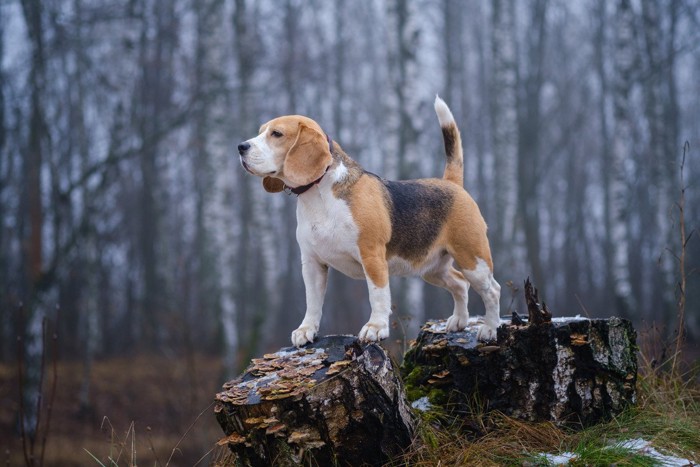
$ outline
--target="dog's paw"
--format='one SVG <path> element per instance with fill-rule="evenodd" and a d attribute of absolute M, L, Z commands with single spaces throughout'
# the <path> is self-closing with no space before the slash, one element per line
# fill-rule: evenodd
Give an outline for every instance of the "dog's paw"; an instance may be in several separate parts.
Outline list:
<path fill-rule="evenodd" d="M 297 347 L 300 347 L 308 343 L 312 342 L 316 334 L 317 330 L 310 326 L 302 325 L 291 333 L 291 338 L 292 344 Z"/>
<path fill-rule="evenodd" d="M 447 319 L 446 326 L 446 332 L 454 332 L 463 331 L 467 327 L 468 323 L 468 315 L 464 316 L 458 316 L 453 314 Z"/>
<path fill-rule="evenodd" d="M 359 340 L 363 342 L 375 342 L 388 337 L 389 335 L 389 327 L 387 323 L 378 323 L 368 322 L 361 330 L 358 336 Z"/>
<path fill-rule="evenodd" d="M 492 341 L 496 340 L 497 334 L 497 327 L 491 327 L 486 324 L 482 324 L 484 325 L 480 326 L 477 332 L 477 340 L 482 341 Z"/>

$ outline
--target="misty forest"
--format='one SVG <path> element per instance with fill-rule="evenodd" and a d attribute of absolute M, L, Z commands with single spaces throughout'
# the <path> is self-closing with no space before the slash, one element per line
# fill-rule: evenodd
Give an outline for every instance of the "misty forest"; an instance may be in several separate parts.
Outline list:
<path fill-rule="evenodd" d="M 39 360 L 51 352 L 74 364 L 82 408 L 95 403 L 93 368 L 102 359 L 155 355 L 173 360 L 196 354 L 221 363 L 221 374 L 206 382 L 209 394 L 256 355 L 290 344 L 290 334 L 303 318 L 305 300 L 296 230 L 296 196 L 266 193 L 259 180 L 241 169 L 236 144 L 256 135 L 261 124 L 284 113 L 310 116 L 365 169 L 392 180 L 441 176 L 445 161 L 442 137 L 432 104 L 437 93 L 450 105 L 463 136 L 465 187 L 478 203 L 488 225 L 497 281 L 502 285 L 501 315 L 524 311 L 523 282 L 529 276 L 555 316 L 626 317 L 640 330 L 655 327 L 664 339 L 676 335 L 679 299 L 686 302 L 685 333 L 689 347 L 700 341 L 700 278 L 691 272 L 700 266 L 700 240 L 694 236 L 700 215 L 700 3 L 693 0 L 490 0 L 358 0 L 1 0 L 0 5 L 0 359 L 12 369 L 19 355 L 27 363 L 25 394 L 37 385 Z M 452 311 L 451 294 L 417 279 L 391 279 L 394 325 L 387 346 L 413 339 L 427 318 L 447 318 Z M 333 271 L 319 334 L 357 334 L 370 313 L 366 284 Z M 484 313 L 481 299 L 471 292 L 471 315 Z M 14 386 L 3 390 L 3 397 L 15 398 Z"/>

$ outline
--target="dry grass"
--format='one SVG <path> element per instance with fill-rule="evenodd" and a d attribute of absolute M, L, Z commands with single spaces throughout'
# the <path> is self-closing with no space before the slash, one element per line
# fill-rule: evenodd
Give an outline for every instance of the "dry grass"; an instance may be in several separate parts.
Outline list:
<path fill-rule="evenodd" d="M 82 365 L 78 362 L 58 362 L 58 387 L 44 464 L 66 466 L 100 465 L 97 460 L 107 466 L 120 465 L 140 465 L 165 466 L 171 456 L 170 465 L 193 465 L 209 452 L 221 436 L 221 431 L 213 416 L 212 398 L 223 383 L 219 358 L 199 355 L 190 359 L 143 355 L 131 357 L 117 358 L 95 362 L 91 378 L 90 407 L 81 409 L 78 398 L 82 377 Z M 0 455 L 4 456 L 0 462 L 9 465 L 24 465 L 21 442 L 16 430 L 17 396 L 16 371 L 11 364 L 0 364 Z M 207 457 L 198 465 L 208 465 Z"/>

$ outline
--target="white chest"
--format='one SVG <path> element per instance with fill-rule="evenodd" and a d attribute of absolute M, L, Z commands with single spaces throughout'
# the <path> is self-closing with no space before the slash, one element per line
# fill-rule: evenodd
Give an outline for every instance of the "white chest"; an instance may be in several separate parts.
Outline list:
<path fill-rule="evenodd" d="M 311 189 L 300 198 L 297 207 L 297 237 L 302 253 L 314 257 L 344 274 L 357 279 L 365 278 L 357 244 L 358 230 L 346 201 L 335 198 L 330 190 L 326 190 L 322 185 Z"/>

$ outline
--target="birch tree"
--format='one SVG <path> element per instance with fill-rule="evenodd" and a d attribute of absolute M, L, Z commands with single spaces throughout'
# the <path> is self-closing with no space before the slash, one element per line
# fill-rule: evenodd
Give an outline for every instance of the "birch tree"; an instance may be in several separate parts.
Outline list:
<path fill-rule="evenodd" d="M 21 4 L 31 52 L 30 68 L 28 85 L 29 105 L 27 140 L 23 149 L 23 171 L 24 191 L 20 208 L 28 213 L 27 224 L 20 224 L 20 230 L 23 234 L 23 266 L 24 284 L 22 293 L 23 309 L 26 313 L 26 328 L 18 330 L 24 342 L 26 369 L 23 394 L 25 410 L 23 423 L 28 435 L 32 438 L 36 429 L 37 415 L 36 408 L 40 390 L 40 360 L 43 347 L 41 332 L 42 313 L 40 295 L 45 288 L 44 275 L 45 246 L 44 242 L 45 214 L 44 196 L 46 190 L 42 174 L 47 156 L 47 125 L 43 103 L 46 80 L 45 18 L 44 5 L 40 2 L 25 0 Z M 20 215 L 20 219 L 24 220 L 24 216 Z"/>
<path fill-rule="evenodd" d="M 613 97 L 615 128 L 612 144 L 610 185 L 609 189 L 610 197 L 608 211 L 612 249 L 612 278 L 617 306 L 623 316 L 629 316 L 636 306 L 632 293 L 629 262 L 629 245 L 630 235 L 628 225 L 629 214 L 627 210 L 629 204 L 628 173 L 627 169 L 635 158 L 634 139 L 634 131 L 632 119 L 632 88 L 637 59 L 634 43 L 635 38 L 634 13 L 630 0 L 617 0 L 615 16 L 616 21 L 614 54 L 615 58 L 615 72 L 613 86 Z"/>
<path fill-rule="evenodd" d="M 415 13 L 411 8 L 411 3 L 406 0 L 394 0 L 388 7 L 388 15 L 391 21 L 389 58 L 390 64 L 389 71 L 394 94 L 394 119 L 397 138 L 395 149 L 396 172 L 389 171 L 385 176 L 403 180 L 419 177 L 420 162 L 417 158 L 417 145 L 419 133 L 414 117 L 418 107 L 412 91 L 416 85 L 416 55 L 421 33 L 415 22 Z M 422 280 L 415 278 L 395 279 L 392 283 L 394 294 L 393 302 L 398 310 L 397 319 L 411 319 L 410 330 L 415 330 L 424 319 L 423 302 L 423 294 L 424 284 Z"/>
<path fill-rule="evenodd" d="M 544 63 L 547 39 L 547 0 L 534 0 L 531 5 L 531 16 L 525 43 L 525 58 L 522 62 L 522 68 L 518 108 L 517 143 L 518 154 L 517 159 L 517 205 L 523 228 L 527 258 L 535 283 L 543 284 L 541 290 L 546 287 L 541 258 L 540 219 L 539 210 L 541 206 L 539 189 L 544 185 L 537 182 L 541 175 L 540 155 L 541 151 L 541 94 L 544 81 Z"/>
<path fill-rule="evenodd" d="M 658 295 L 654 301 L 657 307 L 667 312 L 669 317 L 673 315 L 674 266 L 672 257 L 664 252 L 671 242 L 671 218 L 669 214 L 671 209 L 675 167 L 680 144 L 677 138 L 678 106 L 675 93 L 675 37 L 678 2 L 674 0 L 668 4 L 668 27 L 664 28 L 664 4 L 657 2 L 642 2 L 643 48 L 640 59 L 643 63 L 643 74 L 644 110 L 649 130 L 648 150 L 646 160 L 650 171 L 649 178 L 649 192 L 653 207 L 648 214 L 649 218 L 649 229 L 656 231 L 657 235 L 648 237 L 652 242 L 652 247 L 657 253 L 661 270 L 660 278 L 663 282 L 665 292 Z"/>
<path fill-rule="evenodd" d="M 517 81 L 515 35 L 515 5 L 513 0 L 493 0 L 491 16 L 491 53 L 492 59 L 491 110 L 492 148 L 495 170 L 493 183 L 495 196 L 494 217 L 492 234 L 494 243 L 493 249 L 514 248 L 516 196 L 517 185 L 516 174 L 518 140 L 517 119 Z"/>

